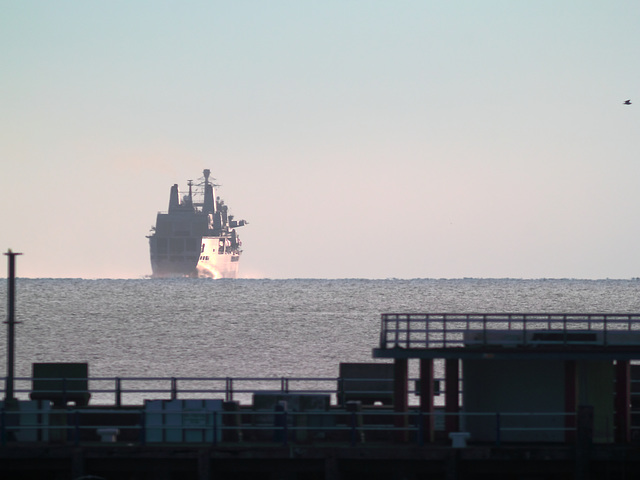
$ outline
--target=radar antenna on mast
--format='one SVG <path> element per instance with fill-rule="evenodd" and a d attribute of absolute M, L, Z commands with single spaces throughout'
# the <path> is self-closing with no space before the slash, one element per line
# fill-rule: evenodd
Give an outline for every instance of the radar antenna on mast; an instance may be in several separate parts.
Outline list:
<path fill-rule="evenodd" d="M 203 171 L 203 176 L 204 178 L 202 182 L 197 184 L 197 186 L 202 187 L 202 194 L 204 195 L 206 192 L 206 185 L 210 185 L 215 188 L 221 186 L 220 184 L 217 184 L 213 182 L 216 180 L 213 176 L 212 178 L 211 175 L 210 169 L 206 169 L 204 170 Z"/>

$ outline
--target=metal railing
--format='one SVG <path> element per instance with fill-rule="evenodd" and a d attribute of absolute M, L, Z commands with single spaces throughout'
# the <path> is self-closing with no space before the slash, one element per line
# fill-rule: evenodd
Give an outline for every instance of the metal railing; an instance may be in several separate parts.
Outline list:
<path fill-rule="evenodd" d="M 88 393 L 90 398 L 89 405 L 118 407 L 142 405 L 147 400 L 206 399 L 218 398 L 230 402 L 236 401 L 243 405 L 252 405 L 254 395 L 262 393 L 301 394 L 311 394 L 328 395 L 330 405 L 341 405 L 341 396 L 354 397 L 378 397 L 393 395 L 393 379 L 385 378 L 372 378 L 360 379 L 356 378 L 324 377 L 310 378 L 300 377 L 91 377 L 87 379 L 88 390 L 39 390 L 39 393 L 50 393 L 59 397 L 66 405 L 65 396 L 70 400 Z M 32 386 L 35 379 L 31 377 L 17 377 L 14 392 L 18 400 L 29 400 L 33 391 Z M 443 377 L 437 375 L 434 379 L 437 386 L 434 396 L 434 402 L 436 406 L 443 403 L 446 392 L 446 383 Z M 414 406 L 419 404 L 419 378 L 409 378 L 409 404 Z M 631 378 L 632 396 L 640 396 L 640 380 Z M 5 397 L 6 377 L 0 377 L 0 400 Z M 361 382 L 365 384 L 377 383 L 378 389 L 356 386 Z M 457 383 L 459 396 L 463 391 L 464 379 L 460 378 Z M 352 387 L 357 387 L 352 390 L 341 388 L 345 381 Z M 64 379 L 46 378 L 52 381 L 60 380 L 60 385 L 65 385 Z M 381 390 L 380 385 L 389 385 Z"/>
<path fill-rule="evenodd" d="M 399 442 L 423 445 L 432 441 L 449 442 L 444 427 L 444 418 L 450 416 L 456 416 L 463 432 L 466 427 L 471 441 L 500 445 L 504 442 L 550 442 L 563 443 L 574 440 L 571 432 L 576 432 L 577 414 L 562 412 L 477 412 L 447 413 L 440 411 L 429 414 L 414 409 L 404 413 L 377 408 L 355 411 L 340 409 L 298 412 L 287 410 L 202 411 L 150 412 L 145 409 L 98 409 L 94 410 L 74 409 L 44 409 L 25 412 L 0 409 L 0 446 L 22 443 L 50 443 L 75 445 L 94 444 L 158 445 L 167 444 L 221 445 L 241 443 L 248 447 L 255 444 L 272 445 L 337 443 L 353 445 Z M 162 421 L 153 423 L 149 422 L 150 415 L 161 416 Z M 607 432 L 606 442 L 613 442 L 613 432 Z M 431 436 L 431 431 L 443 433 L 436 439 Z"/>
<path fill-rule="evenodd" d="M 179 399 L 201 399 L 220 398 L 226 401 L 238 401 L 243 404 L 251 404 L 255 394 L 264 393 L 303 394 L 320 394 L 329 395 L 332 406 L 340 403 L 340 395 L 346 393 L 350 395 L 393 395 L 393 379 L 324 377 L 89 377 L 86 381 L 87 388 L 83 390 L 65 387 L 78 385 L 78 379 L 53 378 L 49 377 L 44 380 L 56 383 L 60 388 L 49 390 L 37 390 L 38 396 L 43 399 L 47 394 L 54 396 L 64 404 L 81 397 L 90 397 L 90 404 L 106 406 L 140 405 L 150 399 L 172 400 Z M 13 391 L 19 400 L 27 400 L 34 392 L 33 383 L 43 379 L 31 377 L 16 377 Z M 4 396 L 6 380 L 0 377 L 0 395 Z M 356 385 L 361 382 L 365 384 L 377 384 L 377 389 Z M 410 378 L 411 385 L 415 385 L 418 379 Z M 437 379 L 440 384 L 444 384 L 442 377 Z M 348 381 L 347 388 L 343 388 L 344 381 Z M 417 393 L 414 388 L 409 393 Z M 348 387 L 354 388 L 352 392 Z"/>
<path fill-rule="evenodd" d="M 503 345 L 561 345 L 565 346 L 586 345 L 613 346 L 633 344 L 640 345 L 640 314 L 602 314 L 564 313 L 560 314 L 538 313 L 384 313 L 381 317 L 380 349 L 387 349 L 397 347 L 409 349 L 440 348 L 455 348 L 482 345 L 494 345 L 498 342 Z M 630 331 L 639 336 L 629 336 Z"/>

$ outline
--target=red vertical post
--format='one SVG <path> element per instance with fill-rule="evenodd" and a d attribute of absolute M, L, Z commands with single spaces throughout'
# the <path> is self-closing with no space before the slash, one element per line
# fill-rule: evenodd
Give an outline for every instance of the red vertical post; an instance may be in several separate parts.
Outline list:
<path fill-rule="evenodd" d="M 420 359 L 420 410 L 423 415 L 422 424 L 423 433 L 425 442 L 432 442 L 434 439 L 434 408 L 433 404 L 434 390 L 433 359 L 429 358 L 427 359 Z"/>
<path fill-rule="evenodd" d="M 459 431 L 459 359 L 451 358 L 445 360 L 445 430 L 447 433 Z"/>
<path fill-rule="evenodd" d="M 631 408 L 630 367 L 630 360 L 617 360 L 615 367 L 615 421 L 615 441 L 618 443 L 626 443 L 630 442 L 630 413 Z"/>
<path fill-rule="evenodd" d="M 576 439 L 576 433 L 575 429 L 577 424 L 576 422 L 577 406 L 578 393 L 577 374 L 577 362 L 574 360 L 566 360 L 564 369 L 565 373 L 565 412 L 568 414 L 565 418 L 565 442 L 574 442 Z"/>
<path fill-rule="evenodd" d="M 394 361 L 394 411 L 397 415 L 394 415 L 394 424 L 397 429 L 406 429 L 408 425 L 407 419 L 408 405 L 408 359 L 395 358 Z M 406 442 L 408 438 L 408 434 L 407 430 L 398 430 L 395 437 L 398 442 Z"/>

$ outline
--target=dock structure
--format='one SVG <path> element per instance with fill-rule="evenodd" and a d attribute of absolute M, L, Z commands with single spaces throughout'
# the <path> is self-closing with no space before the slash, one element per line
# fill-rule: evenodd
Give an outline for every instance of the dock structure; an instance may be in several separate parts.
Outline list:
<path fill-rule="evenodd" d="M 379 348 L 373 349 L 373 358 L 393 359 L 395 367 L 394 391 L 396 412 L 408 411 L 407 363 L 409 359 L 418 359 L 420 363 L 420 410 L 428 419 L 424 429 L 429 439 L 433 437 L 433 367 L 435 359 L 444 359 L 446 432 L 451 433 L 459 431 L 461 418 L 476 428 L 475 438 L 488 440 L 490 435 L 486 428 L 480 428 L 472 413 L 500 412 L 504 413 L 527 412 L 538 416 L 535 421 L 542 433 L 519 434 L 511 440 L 528 441 L 575 441 L 578 407 L 587 406 L 594 410 L 593 440 L 599 442 L 628 443 L 631 439 L 631 373 L 633 360 L 640 360 L 640 314 L 596 314 L 586 313 L 544 314 L 502 313 L 492 314 L 428 313 L 424 314 L 383 314 Z M 558 424 L 558 418 L 549 424 L 548 419 L 554 411 L 565 413 L 564 428 Z M 460 393 L 459 384 L 461 371 L 464 371 L 464 389 Z M 461 402 L 465 408 L 465 415 L 459 415 Z"/>
<path fill-rule="evenodd" d="M 471 480 L 490 479 L 640 479 L 640 402 L 636 401 L 634 381 L 640 379 L 640 314 L 392 313 L 382 315 L 379 345 L 373 351 L 374 363 L 342 363 L 336 378 L 208 379 L 110 379 L 89 377 L 87 364 L 34 364 L 32 379 L 16 378 L 12 394 L 18 401 L 0 403 L 0 473 L 8 478 L 179 479 L 311 479 L 342 480 L 354 478 Z M 418 362 L 419 378 L 410 378 L 410 362 Z M 105 402 L 104 395 L 112 395 L 112 404 Z"/>

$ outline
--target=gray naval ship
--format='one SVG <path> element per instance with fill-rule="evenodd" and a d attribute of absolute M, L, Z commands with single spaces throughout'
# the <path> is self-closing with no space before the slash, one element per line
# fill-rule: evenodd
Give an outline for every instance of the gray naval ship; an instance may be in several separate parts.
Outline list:
<path fill-rule="evenodd" d="M 158 212 L 156 224 L 148 235 L 152 270 L 152 278 L 185 277 L 220 278 L 237 278 L 242 243 L 235 229 L 248 223 L 243 220 L 234 220 L 233 216 L 228 214 L 228 208 L 220 198 L 215 196 L 215 185 L 209 180 L 210 170 L 205 168 L 203 182 L 195 186 L 191 180 L 188 183 L 188 192 L 181 199 L 177 183 L 171 187 L 168 212 Z M 194 201 L 196 194 L 202 196 L 201 204 Z"/>

